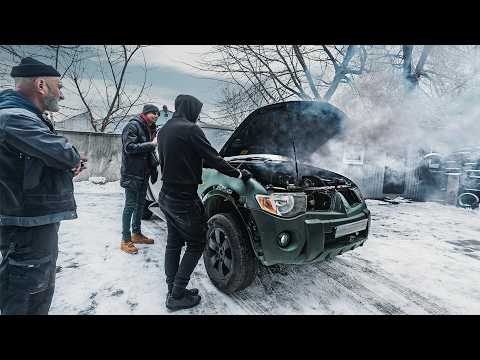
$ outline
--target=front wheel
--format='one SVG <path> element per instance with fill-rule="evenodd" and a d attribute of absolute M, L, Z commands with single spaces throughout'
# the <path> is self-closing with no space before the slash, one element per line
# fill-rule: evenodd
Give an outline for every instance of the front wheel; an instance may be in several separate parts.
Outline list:
<path fill-rule="evenodd" d="M 203 254 L 204 263 L 208 275 L 214 285 L 220 290 L 225 293 L 230 294 L 248 287 L 252 283 L 256 276 L 258 267 L 258 263 L 246 233 L 237 218 L 231 214 L 226 213 L 222 213 L 213 216 L 208 222 L 207 240 L 207 244 Z"/>

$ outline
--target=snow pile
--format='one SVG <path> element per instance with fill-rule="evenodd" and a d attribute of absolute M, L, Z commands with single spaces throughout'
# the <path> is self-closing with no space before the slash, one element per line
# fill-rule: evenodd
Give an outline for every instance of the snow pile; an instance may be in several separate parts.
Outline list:
<path fill-rule="evenodd" d="M 88 181 L 94 184 L 98 184 L 103 185 L 107 183 L 107 179 L 104 177 L 89 177 Z"/>

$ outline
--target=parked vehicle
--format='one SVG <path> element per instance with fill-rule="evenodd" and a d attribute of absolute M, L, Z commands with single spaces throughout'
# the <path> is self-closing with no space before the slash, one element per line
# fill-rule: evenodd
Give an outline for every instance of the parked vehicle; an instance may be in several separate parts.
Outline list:
<path fill-rule="evenodd" d="M 357 185 L 345 176 L 314 166 L 310 160 L 313 153 L 321 154 L 323 145 L 332 138 L 341 136 L 345 114 L 331 104 L 321 102 L 292 101 L 265 106 L 252 112 L 230 136 L 219 153 L 235 167 L 247 169 L 255 176 L 247 183 L 224 175 L 213 169 L 204 169 L 198 193 L 204 203 L 209 221 L 207 236 L 207 245 L 203 255 L 206 270 L 213 284 L 225 293 L 232 293 L 250 285 L 255 278 L 259 262 L 267 266 L 275 264 L 302 264 L 325 260 L 363 245 L 368 236 L 370 225 L 370 212 Z M 161 180 L 149 188 L 150 210 L 163 217 L 156 203 L 161 185 Z"/>

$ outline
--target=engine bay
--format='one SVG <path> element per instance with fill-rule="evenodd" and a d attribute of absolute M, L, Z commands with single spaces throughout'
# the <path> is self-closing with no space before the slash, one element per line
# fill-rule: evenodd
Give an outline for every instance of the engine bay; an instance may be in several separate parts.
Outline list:
<path fill-rule="evenodd" d="M 231 158 L 228 163 L 239 169 L 248 169 L 253 175 L 253 177 L 263 185 L 267 191 L 276 192 L 304 192 L 307 196 L 307 211 L 342 211 L 343 206 L 336 195 L 338 191 L 346 200 L 350 206 L 362 203 L 361 195 L 354 190 L 358 187 L 347 178 L 341 175 L 319 168 L 305 164 L 298 164 L 298 171 L 299 175 L 297 179 L 297 169 L 294 161 L 277 161 L 267 158 L 253 157 L 240 159 Z"/>

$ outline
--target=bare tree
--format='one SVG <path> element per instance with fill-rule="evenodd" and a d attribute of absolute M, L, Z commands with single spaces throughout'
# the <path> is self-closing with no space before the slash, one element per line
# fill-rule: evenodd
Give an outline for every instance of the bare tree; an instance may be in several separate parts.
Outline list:
<path fill-rule="evenodd" d="M 223 45 L 214 47 L 214 51 L 208 52 L 200 63 L 199 68 L 223 77 L 228 84 L 227 91 L 223 91 L 223 98 L 218 104 L 223 110 L 224 116 L 231 115 L 231 121 L 236 122 L 233 115 L 237 116 L 248 111 L 252 108 L 275 102 L 293 99 L 330 101 L 340 85 L 344 83 L 352 85 L 352 78 L 367 71 L 367 52 L 364 46 L 355 45 L 341 46 L 322 45 L 318 46 L 294 45 Z"/>
<path fill-rule="evenodd" d="M 425 76 L 423 85 L 428 92 L 433 96 L 439 98 L 450 95 L 459 95 L 472 86 L 477 86 L 476 82 L 478 82 L 480 73 L 480 47 L 471 45 L 450 45 L 448 46 L 436 46 L 432 49 L 427 66 L 424 71 Z"/>
<path fill-rule="evenodd" d="M 90 50 L 88 46 L 74 45 L 0 45 L 0 58 L 3 60 L 2 65 L 10 68 L 18 63 L 22 58 L 30 56 L 51 65 L 61 73 L 63 78 L 69 70 L 73 61 L 78 61 L 83 58 L 79 55 L 82 53 L 86 53 Z"/>
<path fill-rule="evenodd" d="M 413 57 L 414 45 L 403 45 L 402 48 L 402 69 L 403 77 L 405 81 L 406 90 L 411 91 L 418 87 L 420 77 L 425 76 L 429 76 L 424 71 L 425 65 L 428 57 L 433 47 L 430 45 L 425 45 L 421 51 L 421 52 L 415 67 L 413 61 Z"/>
<path fill-rule="evenodd" d="M 66 75 L 75 64 L 85 61 L 91 57 L 91 46 L 69 45 L 0 45 L 0 88 L 13 88 L 13 82 L 10 76 L 11 68 L 19 63 L 22 58 L 29 56 L 51 65 L 57 69 L 61 75 L 61 79 L 64 80 L 64 91 L 68 92 L 73 90 L 76 96 L 75 89 L 70 87 L 71 84 L 67 81 Z M 59 114 L 66 117 L 71 114 L 78 113 L 82 109 L 71 105 L 66 105 L 61 101 L 60 106 Z M 54 119 L 53 113 L 50 113 L 50 119 Z"/>
<path fill-rule="evenodd" d="M 261 101 L 259 93 L 253 92 L 248 88 L 246 92 L 242 89 L 232 84 L 226 84 L 222 87 L 220 99 L 216 104 L 216 110 L 212 110 L 213 116 L 207 113 L 204 114 L 207 119 L 211 122 L 220 125 L 237 127 L 243 120 L 246 114 L 251 112 L 256 109 L 255 103 L 257 104 Z"/>
<path fill-rule="evenodd" d="M 14 85 L 9 75 L 12 66 L 16 65 L 24 57 L 31 56 L 56 68 L 60 73 L 64 83 L 64 90 L 71 93 L 68 97 L 68 103 L 75 102 L 77 96 L 79 105 L 65 105 L 64 101 L 60 105 L 60 114 L 66 116 L 86 111 L 90 118 L 93 130 L 103 132 L 110 128 L 114 127 L 124 119 L 135 105 L 140 105 L 142 96 L 146 90 L 147 78 L 147 72 L 145 58 L 143 67 L 144 71 L 143 81 L 138 88 L 127 81 L 127 70 L 131 64 L 133 58 L 139 54 L 143 54 L 141 45 L 127 46 L 128 45 L 115 46 L 105 45 L 101 46 L 69 45 L 0 45 L 0 87 L 8 88 Z"/>
<path fill-rule="evenodd" d="M 110 129 L 114 131 L 128 115 L 134 106 L 140 105 L 147 86 L 147 65 L 143 56 L 143 80 L 139 87 L 134 89 L 128 89 L 127 70 L 132 63 L 132 59 L 138 54 L 143 54 L 142 45 L 135 45 L 131 46 L 125 45 L 116 46 L 104 45 L 96 48 L 95 60 L 93 64 L 88 64 L 84 62 L 78 62 L 73 65 L 68 75 L 72 81 L 89 117 L 94 132 L 104 132 Z"/>

